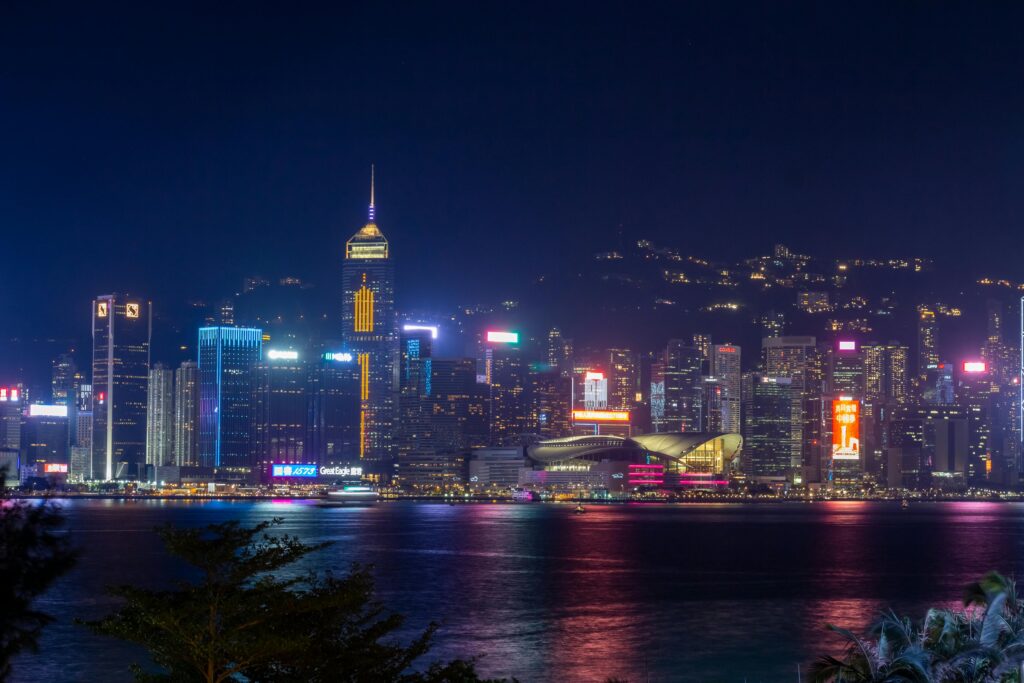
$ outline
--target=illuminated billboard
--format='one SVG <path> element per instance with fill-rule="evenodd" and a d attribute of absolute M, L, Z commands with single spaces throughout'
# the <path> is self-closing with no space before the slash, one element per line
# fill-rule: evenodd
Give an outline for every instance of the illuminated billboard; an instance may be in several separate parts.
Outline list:
<path fill-rule="evenodd" d="M 0 402 L 12 401 L 16 402 L 19 398 L 19 390 L 15 387 L 0 387 Z"/>
<path fill-rule="evenodd" d="M 267 351 L 267 358 L 273 360 L 298 360 L 298 352 L 293 350 L 277 350 L 273 349 Z"/>
<path fill-rule="evenodd" d="M 272 464 L 271 468 L 271 477 L 315 478 L 318 476 L 318 466 L 314 464 Z"/>
<path fill-rule="evenodd" d="M 838 349 L 841 351 L 856 351 L 857 346 L 856 341 L 850 340 L 840 340 L 838 343 Z"/>
<path fill-rule="evenodd" d="M 601 423 L 599 422 L 628 423 L 630 420 L 630 415 L 628 411 L 603 410 L 574 410 L 572 414 L 574 422 Z"/>
<path fill-rule="evenodd" d="M 403 331 L 430 331 L 432 339 L 437 339 L 438 335 L 438 326 L 434 325 L 414 324 L 403 324 Z"/>
<path fill-rule="evenodd" d="M 67 474 L 69 470 L 69 466 L 67 464 L 59 463 L 48 463 L 44 465 L 44 473 L 49 474 Z"/>
<path fill-rule="evenodd" d="M 965 361 L 962 366 L 963 372 L 968 373 L 983 373 L 987 371 L 987 364 L 983 361 Z"/>
<path fill-rule="evenodd" d="M 34 417 L 68 417 L 68 409 L 66 405 L 51 405 L 33 404 L 29 406 L 29 416 Z"/>
<path fill-rule="evenodd" d="M 497 331 L 487 331 L 487 342 L 508 343 L 519 343 L 519 332 Z"/>
<path fill-rule="evenodd" d="M 353 359 L 353 355 L 348 352 L 326 352 L 323 356 L 324 360 L 339 362 L 351 362 Z"/>
<path fill-rule="evenodd" d="M 357 477 L 362 475 L 362 466 L 332 466 L 324 465 L 319 468 L 319 472 L 320 476 L 339 476 L 346 477 L 350 476 Z"/>
<path fill-rule="evenodd" d="M 859 420 L 860 402 L 853 399 L 842 398 L 833 400 L 832 443 L 832 460 L 860 460 Z"/>

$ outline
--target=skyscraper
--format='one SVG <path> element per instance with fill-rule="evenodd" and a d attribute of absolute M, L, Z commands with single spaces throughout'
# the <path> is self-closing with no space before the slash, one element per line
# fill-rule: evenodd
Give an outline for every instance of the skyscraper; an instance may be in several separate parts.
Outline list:
<path fill-rule="evenodd" d="M 698 432 L 703 430 L 703 390 L 702 371 L 704 356 L 698 348 L 680 339 L 669 340 L 664 357 L 664 427 L 662 431 L 673 432 Z"/>
<path fill-rule="evenodd" d="M 346 242 L 345 260 L 342 269 L 343 301 L 343 339 L 348 350 L 355 354 L 361 373 L 360 457 L 370 460 L 384 460 L 393 456 L 393 437 L 398 376 L 399 341 L 397 319 L 394 308 L 394 268 L 387 240 L 375 222 L 375 200 L 372 174 L 368 222 Z"/>
<path fill-rule="evenodd" d="M 327 351 L 322 353 L 318 363 L 310 362 L 311 369 L 309 387 L 311 403 L 309 461 L 324 464 L 352 463 L 359 457 L 360 395 L 360 371 L 352 353 Z"/>
<path fill-rule="evenodd" d="M 252 447 L 258 470 L 263 477 L 269 476 L 271 463 L 308 463 L 307 444 L 309 419 L 308 384 L 309 374 L 303 352 L 292 349 L 271 349 L 266 352 L 264 359 L 255 364 L 253 380 L 254 387 L 253 402 Z"/>
<path fill-rule="evenodd" d="M 179 466 L 197 466 L 199 462 L 198 440 L 199 418 L 199 382 L 198 367 L 195 361 L 184 361 L 175 373 L 174 428 L 174 447 L 175 463 Z"/>
<path fill-rule="evenodd" d="M 490 358 L 489 367 L 490 384 L 489 389 L 490 445 L 502 445 L 510 439 L 528 431 L 527 427 L 529 407 L 526 393 L 528 367 L 522 356 L 522 352 L 517 342 L 496 342 L 486 350 Z"/>
<path fill-rule="evenodd" d="M 935 366 L 939 363 L 938 342 L 938 318 L 934 307 L 922 304 L 917 307 L 918 316 L 917 335 L 917 375 L 919 384 L 925 381 L 929 367 Z"/>
<path fill-rule="evenodd" d="M 741 427 L 741 347 L 731 344 L 716 344 L 711 347 L 711 374 L 720 385 L 721 389 L 719 407 L 721 414 L 720 422 L 722 432 L 740 433 Z"/>
<path fill-rule="evenodd" d="M 52 404 L 57 405 L 75 405 L 75 400 L 80 377 L 77 372 L 77 368 L 72 356 L 67 353 L 62 353 L 54 360 L 52 368 L 51 388 Z"/>
<path fill-rule="evenodd" d="M 256 328 L 204 327 L 199 330 L 198 346 L 199 404 L 199 460 L 203 467 L 227 468 L 238 471 L 249 471 L 254 465 L 251 455 L 250 432 L 252 419 L 253 367 L 262 358 L 262 331 Z"/>
<path fill-rule="evenodd" d="M 765 375 L 772 377 L 787 377 L 791 379 L 791 397 L 794 403 L 792 413 L 791 466 L 794 477 L 804 480 L 804 470 L 808 471 L 808 476 L 816 476 L 819 471 L 820 457 L 820 443 L 814 445 L 813 426 L 821 423 L 820 409 L 812 409 L 807 404 L 821 398 L 820 377 L 820 364 L 816 350 L 816 339 L 812 336 L 779 336 L 763 338 L 762 345 L 765 358 Z"/>
<path fill-rule="evenodd" d="M 92 478 L 102 480 L 139 478 L 145 461 L 147 390 L 150 360 L 151 318 L 151 302 L 121 294 L 98 296 L 92 303 L 93 375 L 93 445 Z"/>
<path fill-rule="evenodd" d="M 609 349 L 608 373 L 609 377 L 608 404 L 609 409 L 616 410 L 632 410 L 637 399 L 639 376 L 639 366 L 637 357 L 633 352 L 627 349 Z"/>
<path fill-rule="evenodd" d="M 793 476 L 793 468 L 791 453 L 792 431 L 792 412 L 796 403 L 792 394 L 792 377 L 773 377 L 755 374 L 750 377 L 750 392 L 744 398 L 743 453 L 742 464 L 745 474 L 753 479 L 783 482 Z"/>
<path fill-rule="evenodd" d="M 174 463 L 173 447 L 174 443 L 174 398 L 173 383 L 174 371 L 157 362 L 149 372 L 147 410 L 146 457 L 146 465 L 162 466 Z"/>

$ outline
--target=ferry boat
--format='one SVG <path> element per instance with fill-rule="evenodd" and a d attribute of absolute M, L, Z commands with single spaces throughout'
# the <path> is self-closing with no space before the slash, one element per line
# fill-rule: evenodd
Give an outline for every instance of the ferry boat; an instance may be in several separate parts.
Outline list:
<path fill-rule="evenodd" d="M 332 486 L 327 490 L 325 498 L 327 502 L 332 503 L 367 505 L 375 503 L 380 497 L 379 492 L 373 487 L 363 484 L 341 484 L 343 485 Z"/>

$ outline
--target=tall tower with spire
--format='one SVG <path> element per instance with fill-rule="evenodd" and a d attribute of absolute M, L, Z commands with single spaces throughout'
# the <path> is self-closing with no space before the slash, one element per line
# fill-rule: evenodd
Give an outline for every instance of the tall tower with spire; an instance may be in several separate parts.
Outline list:
<path fill-rule="evenodd" d="M 370 461 L 387 461 L 393 456 L 393 435 L 395 428 L 398 374 L 399 340 L 397 318 L 394 306 L 394 268 L 387 240 L 376 224 L 374 169 L 371 165 L 370 200 L 367 223 L 346 242 L 342 273 L 343 295 L 343 339 L 347 348 L 358 360 L 360 375 L 360 457 Z"/>

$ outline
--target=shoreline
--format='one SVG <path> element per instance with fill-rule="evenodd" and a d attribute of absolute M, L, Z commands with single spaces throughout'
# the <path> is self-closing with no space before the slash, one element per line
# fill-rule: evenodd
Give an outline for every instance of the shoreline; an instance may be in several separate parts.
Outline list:
<path fill-rule="evenodd" d="M 91 494 L 37 495 L 11 493 L 4 498 L 10 500 L 118 500 L 130 502 L 155 502 L 178 501 L 186 502 L 209 501 L 235 501 L 322 502 L 331 507 L 364 507 L 368 505 L 407 502 L 452 505 L 464 504 L 551 505 L 575 505 L 580 504 L 593 506 L 726 504 L 735 505 L 788 503 L 795 504 L 849 502 L 902 504 L 905 499 L 910 503 L 961 502 L 1015 504 L 1024 503 L 1024 497 L 1009 499 L 997 497 L 975 497 L 967 496 L 945 497 L 872 498 L 862 497 L 836 498 L 717 498 L 713 497 L 669 500 L 601 499 L 579 498 L 556 500 L 517 501 L 512 499 L 486 496 L 458 497 L 420 496 L 383 497 L 370 503 L 362 502 L 343 503 L 335 501 L 329 501 L 322 495 L 297 495 L 293 496 L 271 495 L 157 495 Z"/>

